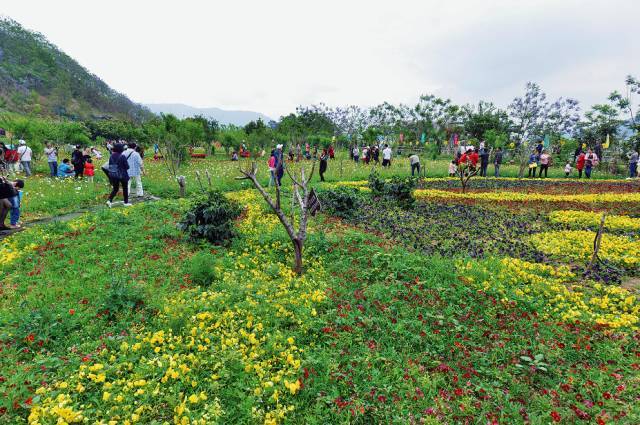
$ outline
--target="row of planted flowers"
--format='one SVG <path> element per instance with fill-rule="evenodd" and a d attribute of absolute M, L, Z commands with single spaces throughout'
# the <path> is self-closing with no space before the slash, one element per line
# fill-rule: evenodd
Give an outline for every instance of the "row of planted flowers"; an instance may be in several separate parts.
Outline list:
<path fill-rule="evenodd" d="M 75 372 L 37 390 L 29 418 L 31 424 L 84 422 L 86 417 L 98 423 L 147 423 L 154 420 L 183 424 L 196 423 L 205 424 L 223 422 L 275 423 L 283 420 L 294 407 L 290 400 L 302 387 L 300 376 L 301 362 L 305 354 L 304 346 L 312 343 L 310 330 L 314 326 L 317 313 L 325 298 L 323 287 L 325 281 L 322 263 L 316 259 L 310 260 L 309 271 L 302 279 L 294 275 L 289 265 L 283 263 L 289 250 L 283 239 L 272 234 L 277 218 L 264 213 L 256 196 L 248 191 L 231 195 L 248 207 L 240 225 L 241 237 L 225 252 L 216 254 L 212 274 L 217 277 L 207 289 L 196 288 L 180 292 L 169 300 L 160 315 L 160 329 L 145 330 L 132 337 L 112 337 L 98 356 L 82 366 Z"/>

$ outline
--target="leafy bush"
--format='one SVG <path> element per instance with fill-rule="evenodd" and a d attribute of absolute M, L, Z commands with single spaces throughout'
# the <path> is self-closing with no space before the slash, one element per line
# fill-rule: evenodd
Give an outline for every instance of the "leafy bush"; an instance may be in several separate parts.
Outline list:
<path fill-rule="evenodd" d="M 141 288 L 130 282 L 113 274 L 111 284 L 104 300 L 104 308 L 110 317 L 114 317 L 119 313 L 133 310 L 143 305 L 144 303 L 144 295 Z"/>
<path fill-rule="evenodd" d="M 200 196 L 195 200 L 191 209 L 186 215 L 184 220 L 179 225 L 180 229 L 190 234 L 190 237 L 194 239 L 205 239 L 214 244 L 221 245 L 227 244 L 235 235 L 233 226 L 233 222 L 240 214 L 242 210 L 239 204 L 226 198 L 220 191 L 211 191 L 204 197 Z"/>
<path fill-rule="evenodd" d="M 216 263 L 216 258 L 211 253 L 205 252 L 199 252 L 192 257 L 189 271 L 192 281 L 197 284 L 203 286 L 209 286 L 211 283 L 220 279 L 214 267 Z"/>
<path fill-rule="evenodd" d="M 379 174 L 373 170 L 369 177 L 369 187 L 373 195 L 384 197 L 385 199 L 398 202 L 403 207 L 409 207 L 413 205 L 414 199 L 412 193 L 416 186 L 416 179 L 409 177 L 400 178 L 402 177 L 393 176 L 390 181 L 386 181 L 380 178 Z"/>
<path fill-rule="evenodd" d="M 331 214 L 344 219 L 352 218 L 357 211 L 361 203 L 361 196 L 358 190 L 354 188 L 342 187 L 338 187 L 338 188 L 320 192 L 320 199 L 322 204 Z"/>

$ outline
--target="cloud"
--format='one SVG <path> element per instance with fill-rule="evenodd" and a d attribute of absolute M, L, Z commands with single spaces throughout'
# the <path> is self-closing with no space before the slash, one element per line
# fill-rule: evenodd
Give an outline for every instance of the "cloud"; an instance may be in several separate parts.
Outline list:
<path fill-rule="evenodd" d="M 622 87 L 624 76 L 640 68 L 640 56 L 634 54 L 636 19 L 640 14 L 640 2 L 629 0 L 592 1 L 586 0 L 452 1 L 348 1 L 328 0 L 321 2 L 283 0 L 270 2 L 242 0 L 220 2 L 92 0 L 59 2 L 24 0 L 5 4 L 2 11 L 29 28 L 39 31 L 114 88 L 143 103 L 176 102 L 192 105 L 254 110 L 276 117 L 291 111 L 299 104 L 323 102 L 333 105 L 357 104 L 364 106 L 384 102 L 413 102 L 423 93 L 433 92 L 461 103 L 486 99 L 505 105 L 523 91 L 526 81 L 537 81 L 550 96 L 576 97 L 586 104 L 604 101 L 609 91 Z"/>

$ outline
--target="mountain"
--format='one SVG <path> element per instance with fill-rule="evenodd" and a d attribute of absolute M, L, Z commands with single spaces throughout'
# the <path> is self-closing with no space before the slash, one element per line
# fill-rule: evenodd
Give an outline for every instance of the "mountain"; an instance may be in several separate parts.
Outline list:
<path fill-rule="evenodd" d="M 223 124 L 231 124 L 239 126 L 243 126 L 250 122 L 261 118 L 266 124 L 273 119 L 265 115 L 257 112 L 247 111 L 239 111 L 225 110 L 218 108 L 198 108 L 182 104 L 146 104 L 145 106 L 153 112 L 157 114 L 163 113 L 168 114 L 172 114 L 179 118 L 192 117 L 197 115 L 201 115 L 210 119 L 214 119 Z"/>
<path fill-rule="evenodd" d="M 133 102 L 123 94 L 117 92 L 51 43 L 41 34 L 27 30 L 18 23 L 8 18 L 0 18 L 0 110 L 46 116 L 61 116 L 73 119 L 94 119 L 115 117 L 139 121 L 152 117 L 151 113 L 144 107 Z"/>

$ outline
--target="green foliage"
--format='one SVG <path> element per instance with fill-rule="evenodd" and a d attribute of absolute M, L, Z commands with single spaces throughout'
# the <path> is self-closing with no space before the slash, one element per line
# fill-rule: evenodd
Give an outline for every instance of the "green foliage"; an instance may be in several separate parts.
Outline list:
<path fill-rule="evenodd" d="M 184 219 L 179 225 L 182 230 L 189 234 L 192 239 L 196 240 L 201 239 L 205 239 L 211 243 L 219 245 L 227 245 L 236 233 L 233 226 L 233 222 L 240 214 L 242 210 L 239 204 L 226 198 L 221 192 L 216 191 L 212 191 L 203 197 L 199 197 L 194 201 L 191 209 L 187 213 Z"/>
<path fill-rule="evenodd" d="M 357 189 L 346 187 L 336 187 L 338 188 L 323 191 L 319 194 L 322 205 L 333 215 L 345 219 L 350 219 L 356 214 L 362 201 L 360 193 Z"/>
<path fill-rule="evenodd" d="M 404 177 L 394 176 L 388 181 L 381 179 L 377 172 L 372 171 L 369 177 L 369 187 L 371 190 L 374 197 L 381 197 L 398 203 L 402 208 L 407 208 L 414 204 L 413 190 L 415 189 L 417 180 L 411 177 Z"/>
<path fill-rule="evenodd" d="M 192 256 L 189 271 L 190 277 L 193 282 L 201 286 L 205 287 L 216 281 L 220 280 L 220 276 L 216 271 L 214 267 L 216 263 L 216 257 L 212 254 L 206 251 L 202 251 Z"/>
<path fill-rule="evenodd" d="M 105 311 L 110 317 L 114 317 L 118 314 L 131 311 L 144 305 L 144 295 L 142 290 L 133 282 L 129 281 L 121 276 L 117 276 L 115 272 L 112 273 L 111 282 L 105 298 L 103 306 Z"/>

